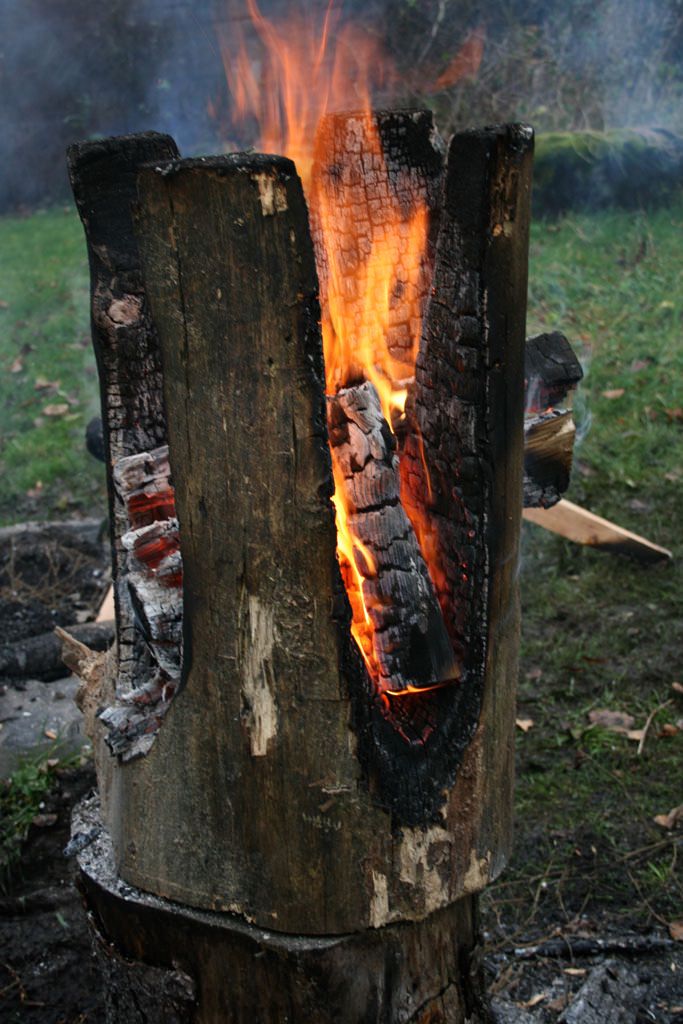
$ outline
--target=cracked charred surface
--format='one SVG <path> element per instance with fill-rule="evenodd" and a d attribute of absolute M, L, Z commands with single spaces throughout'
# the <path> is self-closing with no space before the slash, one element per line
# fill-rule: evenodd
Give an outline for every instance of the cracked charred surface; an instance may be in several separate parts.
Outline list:
<path fill-rule="evenodd" d="M 350 602 L 360 602 L 366 609 L 373 627 L 365 653 L 379 675 L 374 684 L 388 705 L 388 694 L 414 687 L 427 688 L 453 682 L 460 675 L 424 559 L 413 528 L 400 502 L 400 485 L 395 440 L 382 414 L 379 398 L 372 383 L 366 382 L 351 388 L 343 389 L 327 399 L 329 439 L 343 480 L 350 527 L 365 548 L 357 556 L 362 562 L 362 593 L 347 586 Z"/>
<path fill-rule="evenodd" d="M 69 174 L 77 208 L 85 229 L 90 264 L 92 338 L 99 371 L 105 448 L 110 462 L 166 444 L 166 431 L 158 340 L 150 315 L 142 279 L 137 242 L 134 238 L 131 207 L 136 197 L 136 181 L 139 168 L 143 163 L 171 159 L 179 152 L 170 136 L 151 133 L 74 144 L 68 151 Z M 148 672 L 144 645 L 135 627 L 133 612 L 125 585 L 116 589 L 116 610 L 119 662 L 117 688 L 122 694 L 138 685 Z M 121 536 L 129 529 L 125 509 L 115 493 L 110 473 L 108 479 L 114 580 L 122 580 L 125 559 Z"/>

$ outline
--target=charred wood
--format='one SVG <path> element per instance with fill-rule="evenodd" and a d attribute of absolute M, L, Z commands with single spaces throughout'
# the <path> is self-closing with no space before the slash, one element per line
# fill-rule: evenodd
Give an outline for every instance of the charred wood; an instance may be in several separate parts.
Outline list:
<path fill-rule="evenodd" d="M 101 392 L 104 453 L 109 464 L 142 451 L 148 451 L 166 443 L 166 426 L 162 390 L 162 373 L 156 331 L 149 312 L 133 228 L 132 206 L 136 199 L 137 172 L 143 164 L 176 157 L 177 149 L 170 136 L 149 133 L 78 143 L 68 149 L 69 174 L 76 203 L 85 230 L 90 264 L 92 341 L 98 365 Z M 127 586 L 122 581 L 122 567 L 126 559 L 121 538 L 128 528 L 127 516 L 108 476 L 119 664 L 118 688 L 122 691 L 135 687 L 148 670 L 143 656 L 144 644 L 136 628 Z"/>
<path fill-rule="evenodd" d="M 357 584 L 354 573 L 348 573 L 347 590 L 352 606 L 358 602 L 365 607 L 373 627 L 363 639 L 366 656 L 378 673 L 377 686 L 381 694 L 394 693 L 410 687 L 421 689 L 455 681 L 460 675 L 432 584 L 412 526 L 400 502 L 400 483 L 395 440 L 383 416 L 377 391 L 369 381 L 344 390 L 327 399 L 330 442 L 352 534 L 361 541 L 362 547 L 354 551 L 360 580 Z"/>
<path fill-rule="evenodd" d="M 583 370 L 566 336 L 559 332 L 550 332 L 527 338 L 525 349 L 525 376 L 526 410 L 527 414 L 542 411 L 559 405 L 583 378 Z"/>

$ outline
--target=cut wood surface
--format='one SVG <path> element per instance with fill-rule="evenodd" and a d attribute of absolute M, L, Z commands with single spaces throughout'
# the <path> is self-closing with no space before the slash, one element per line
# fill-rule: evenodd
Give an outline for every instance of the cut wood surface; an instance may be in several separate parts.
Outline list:
<path fill-rule="evenodd" d="M 563 499 L 551 508 L 524 508 L 524 519 L 562 536 L 576 543 L 592 546 L 613 553 L 624 554 L 642 562 L 659 562 L 672 559 L 672 552 L 565 499 Z"/>

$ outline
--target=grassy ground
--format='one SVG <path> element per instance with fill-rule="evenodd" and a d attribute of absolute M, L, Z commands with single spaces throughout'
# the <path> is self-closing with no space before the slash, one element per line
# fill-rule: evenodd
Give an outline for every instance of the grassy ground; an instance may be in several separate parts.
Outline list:
<path fill-rule="evenodd" d="M 681 433 L 683 426 L 683 282 L 680 258 L 683 205 L 646 215 L 606 213 L 535 224 L 532 235 L 529 330 L 563 329 L 577 346 L 587 371 L 578 407 L 582 436 L 569 497 L 674 550 L 677 559 L 671 566 L 644 568 L 627 560 L 573 546 L 533 526 L 525 526 L 522 577 L 524 616 L 519 715 L 534 724 L 518 737 L 517 844 L 513 865 L 487 897 L 489 927 L 500 942 L 512 933 L 527 936 L 605 914 L 639 924 L 681 916 L 674 835 L 652 821 L 682 802 L 680 770 L 682 704 L 668 703 L 655 716 L 641 755 L 634 740 L 589 723 L 589 712 L 602 708 L 629 713 L 639 729 L 651 712 L 669 700 L 676 675 L 683 681 L 683 640 L 680 524 L 683 520 Z M 0 466 L 4 481 L 0 502 L 0 521 L 105 508 L 101 468 L 83 451 L 83 427 L 97 405 L 94 367 L 87 342 L 87 281 L 82 234 L 74 214 L 56 210 L 29 218 L 0 220 Z"/>
<path fill-rule="evenodd" d="M 103 505 L 104 484 L 102 468 L 86 453 L 83 443 L 85 424 L 98 407 L 96 373 L 89 338 L 88 279 L 82 230 L 72 210 L 55 210 L 24 218 L 0 218 L 0 474 L 4 483 L 0 493 L 0 524 L 34 517 L 64 516 Z"/>
<path fill-rule="evenodd" d="M 683 802 L 680 767 L 683 733 L 667 729 L 683 718 L 683 703 L 670 702 L 655 715 L 641 754 L 635 741 L 589 722 L 588 713 L 604 708 L 633 715 L 633 729 L 642 728 L 649 714 L 671 698 L 671 682 L 683 678 L 683 635 L 680 525 L 683 520 L 683 343 L 683 270 L 680 259 L 683 206 L 647 215 L 608 213 L 534 225 L 531 254 L 529 330 L 562 328 L 579 350 L 586 373 L 578 405 L 581 435 L 569 498 L 673 550 L 674 564 L 650 568 L 572 544 L 525 524 L 522 571 L 523 629 L 518 716 L 534 721 L 528 732 L 518 734 L 516 854 L 511 868 L 490 894 L 491 919 L 523 936 L 607 914 L 639 925 L 681 917 L 682 891 L 677 879 L 675 835 L 652 821 Z"/>

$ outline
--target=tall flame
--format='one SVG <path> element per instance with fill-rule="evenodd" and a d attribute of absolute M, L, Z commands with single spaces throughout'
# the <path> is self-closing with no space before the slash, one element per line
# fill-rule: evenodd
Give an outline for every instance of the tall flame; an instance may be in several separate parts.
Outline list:
<path fill-rule="evenodd" d="M 228 39 L 221 39 L 224 65 L 237 119 L 255 119 L 259 128 L 258 149 L 290 156 L 300 174 L 311 214 L 321 286 L 322 329 L 328 394 L 364 378 L 376 386 L 387 424 L 404 410 L 408 380 L 414 374 L 421 327 L 422 307 L 427 288 L 426 255 L 428 212 L 425 202 L 405 202 L 411 182 L 389 177 L 371 102 L 373 90 L 397 83 L 397 72 L 371 37 L 342 21 L 331 0 L 320 27 L 304 17 L 288 14 L 286 27 L 266 19 L 255 0 L 246 0 L 248 12 L 263 49 L 258 61 L 251 57 L 244 36 L 239 39 L 237 56 Z M 339 559 L 353 614 L 352 631 L 373 679 L 379 675 L 372 642 L 373 628 L 362 584 L 375 573 L 373 555 L 353 532 L 341 474 L 332 450 Z M 314 142 L 323 115 L 341 109 L 358 111 L 359 150 L 381 195 L 369 201 L 366 175 L 341 167 L 343 203 L 318 168 L 326 155 L 314 153 Z M 451 70 L 449 80 L 471 71 L 477 59 L 476 46 L 466 41 L 459 67 Z M 423 545 L 434 548 L 423 528 L 414 524 Z M 435 552 L 422 551 L 431 572 Z M 370 208 L 379 201 L 379 215 Z"/>

